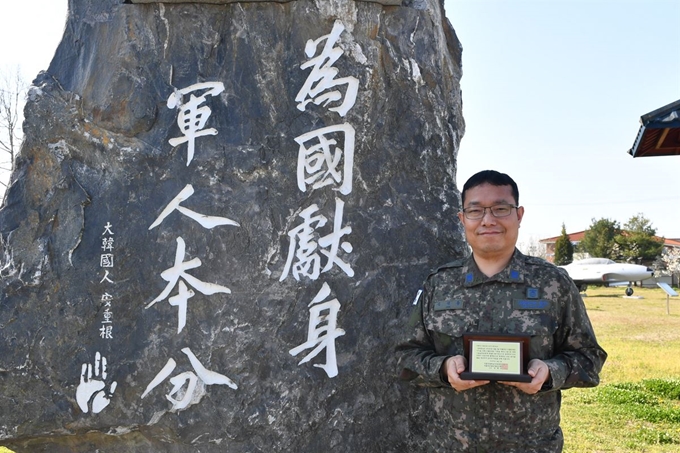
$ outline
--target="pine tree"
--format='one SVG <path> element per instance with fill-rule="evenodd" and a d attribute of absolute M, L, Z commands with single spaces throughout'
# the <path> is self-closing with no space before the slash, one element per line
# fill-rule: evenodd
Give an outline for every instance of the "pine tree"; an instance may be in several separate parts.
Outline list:
<path fill-rule="evenodd" d="M 629 262 L 641 263 L 643 262 L 650 263 L 660 255 L 664 244 L 664 239 L 655 237 L 656 229 L 652 227 L 651 222 L 641 213 L 631 218 L 624 226 L 622 233 L 616 236 L 615 240 L 619 247 L 623 259 Z"/>
<path fill-rule="evenodd" d="M 603 218 L 599 220 L 592 219 L 592 223 L 589 229 L 585 233 L 583 238 L 579 245 L 580 249 L 579 251 L 587 253 L 594 258 L 607 258 L 615 260 L 620 258 L 620 252 L 619 247 L 616 247 L 615 237 L 621 234 L 621 229 L 617 221 Z"/>
<path fill-rule="evenodd" d="M 566 231 L 565 225 L 563 223 L 560 237 L 556 240 L 555 247 L 554 264 L 560 266 L 570 264 L 573 260 L 574 247 L 573 246 Z"/>

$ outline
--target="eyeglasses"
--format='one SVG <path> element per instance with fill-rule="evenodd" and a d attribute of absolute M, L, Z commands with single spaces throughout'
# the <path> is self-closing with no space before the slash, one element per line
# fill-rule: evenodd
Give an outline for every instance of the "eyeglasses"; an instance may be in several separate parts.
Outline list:
<path fill-rule="evenodd" d="M 463 209 L 463 213 L 468 220 L 478 220 L 483 218 L 485 214 L 487 209 L 489 210 L 494 217 L 499 218 L 506 217 L 510 215 L 513 209 L 520 207 L 507 204 L 500 204 L 488 207 L 475 206 Z"/>

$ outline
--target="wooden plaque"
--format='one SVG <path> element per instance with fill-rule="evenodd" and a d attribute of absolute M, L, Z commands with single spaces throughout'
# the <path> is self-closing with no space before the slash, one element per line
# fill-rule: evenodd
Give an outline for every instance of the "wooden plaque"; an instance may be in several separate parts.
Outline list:
<path fill-rule="evenodd" d="M 463 335 L 465 355 L 467 362 L 467 370 L 460 374 L 461 379 L 468 380 L 483 380 L 504 381 L 531 382 L 532 377 L 526 373 L 528 361 L 530 339 L 529 335 L 501 334 L 469 333 Z"/>

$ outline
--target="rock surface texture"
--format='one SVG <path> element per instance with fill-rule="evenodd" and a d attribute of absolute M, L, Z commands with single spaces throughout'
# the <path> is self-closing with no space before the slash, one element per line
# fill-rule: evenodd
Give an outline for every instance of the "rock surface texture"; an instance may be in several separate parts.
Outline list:
<path fill-rule="evenodd" d="M 393 352 L 419 286 L 431 269 L 466 252 L 458 222 L 459 194 L 455 184 L 456 154 L 463 129 L 459 83 L 461 48 L 438 0 L 372 1 L 337 0 L 144 2 L 109 0 L 71 0 L 64 37 L 48 70 L 37 76 L 26 107 L 25 138 L 0 215 L 0 444 L 19 452 L 426 452 L 418 434 L 427 427 L 424 392 L 398 382 Z"/>

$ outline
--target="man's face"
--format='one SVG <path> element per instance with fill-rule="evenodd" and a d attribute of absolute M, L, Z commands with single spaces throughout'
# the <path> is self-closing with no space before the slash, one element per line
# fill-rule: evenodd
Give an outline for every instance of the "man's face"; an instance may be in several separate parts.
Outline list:
<path fill-rule="evenodd" d="M 459 218 L 464 226 L 467 240 L 475 255 L 481 258 L 506 258 L 513 253 L 517 240 L 519 227 L 525 210 L 521 207 L 513 210 L 508 217 L 494 217 L 490 210 L 486 209 L 484 215 L 481 219 L 473 220 L 467 219 L 462 212 L 458 213 Z M 489 207 L 501 204 L 515 206 L 516 202 L 510 186 L 496 186 L 489 184 L 483 184 L 470 189 L 465 192 L 465 204 L 462 208 L 477 207 Z"/>

